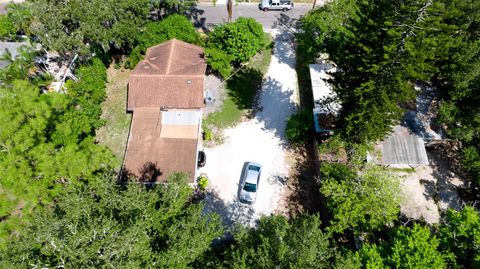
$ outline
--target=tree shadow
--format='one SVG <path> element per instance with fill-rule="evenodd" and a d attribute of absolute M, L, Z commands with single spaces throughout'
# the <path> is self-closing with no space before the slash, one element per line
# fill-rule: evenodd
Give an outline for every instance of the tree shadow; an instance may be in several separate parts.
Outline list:
<path fill-rule="evenodd" d="M 451 146 L 437 146 L 439 147 L 427 149 L 427 153 L 430 164 L 433 170 L 432 176 L 436 179 L 436 187 L 438 202 L 445 204 L 450 208 L 457 210 L 461 210 L 465 202 L 468 202 L 469 198 L 460 196 L 461 194 L 465 193 L 464 190 L 469 188 L 467 177 L 464 175 L 459 163 L 451 160 L 458 160 L 458 156 L 454 157 L 459 153 L 452 151 Z"/>
<path fill-rule="evenodd" d="M 286 122 L 289 117 L 293 114 L 297 107 L 296 106 L 292 99 L 294 89 L 286 88 L 281 82 L 271 77 L 269 77 L 263 81 L 262 91 L 256 101 L 263 106 L 257 105 L 255 117 L 258 121 L 264 123 L 263 130 L 266 130 L 274 132 L 275 136 L 279 137 L 286 146 L 285 132 Z"/>
<path fill-rule="evenodd" d="M 195 28 L 200 29 L 205 33 L 208 34 L 213 26 L 212 24 L 206 24 L 206 17 L 202 17 L 202 16 L 205 12 L 204 10 L 199 8 L 195 4 L 187 13 L 187 17 L 192 21 Z"/>
<path fill-rule="evenodd" d="M 258 218 L 252 205 L 242 204 L 236 196 L 231 202 L 226 202 L 220 198 L 215 190 L 208 190 L 205 196 L 205 200 L 204 213 L 217 213 L 221 218 L 223 224 L 226 228 L 226 232 L 232 232 L 238 224 L 249 226 L 255 225 Z"/>
<path fill-rule="evenodd" d="M 241 70 L 234 75 L 231 79 L 227 81 L 228 94 L 232 99 L 235 103 L 239 109 L 251 109 L 254 105 L 255 98 L 257 93 L 260 89 L 260 87 L 263 77 L 262 73 L 256 69 L 247 67 Z"/>
<path fill-rule="evenodd" d="M 282 13 L 279 14 L 274 16 L 276 19 L 272 26 L 274 28 L 279 28 L 283 26 L 288 28 L 289 31 L 293 33 L 296 32 L 296 28 L 298 28 L 299 24 L 299 19 L 290 17 L 288 14 L 282 12 Z"/>
<path fill-rule="evenodd" d="M 148 185 L 152 185 L 157 183 L 158 178 L 163 174 L 157 164 L 152 162 L 146 162 L 138 169 L 137 173 L 135 173 L 123 166 L 119 174 L 118 181 L 122 183 L 125 183 L 130 181 L 134 181 Z"/>
<path fill-rule="evenodd" d="M 296 59 L 295 46 L 295 37 L 293 33 L 289 31 L 286 27 L 279 27 L 278 31 L 274 37 L 274 45 L 273 54 L 276 58 L 280 64 L 287 64 L 292 70 L 295 70 Z"/>

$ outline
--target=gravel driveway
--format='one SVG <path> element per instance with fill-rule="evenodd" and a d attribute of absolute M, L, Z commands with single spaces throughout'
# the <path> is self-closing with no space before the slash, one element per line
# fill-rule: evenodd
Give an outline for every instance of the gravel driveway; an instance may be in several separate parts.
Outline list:
<path fill-rule="evenodd" d="M 263 83 L 260 95 L 260 110 L 253 119 L 241 123 L 235 127 L 224 130 L 225 143 L 217 147 L 205 149 L 207 157 L 207 165 L 199 171 L 208 174 L 209 180 L 209 192 L 206 197 L 206 210 L 216 212 L 222 216 L 224 224 L 230 227 L 236 223 L 253 225 L 260 215 L 268 215 L 274 213 L 278 206 L 283 189 L 282 180 L 288 177 L 290 166 L 288 162 L 289 154 L 285 146 L 286 142 L 284 136 L 286 121 L 295 109 L 297 97 L 297 79 L 295 69 L 295 54 L 291 41 L 291 37 L 285 29 L 271 31 L 276 41 L 270 65 Z M 240 203 L 237 198 L 238 186 L 243 165 L 248 161 L 256 162 L 263 165 L 263 170 L 259 185 L 257 200 L 255 204 L 251 206 Z"/>

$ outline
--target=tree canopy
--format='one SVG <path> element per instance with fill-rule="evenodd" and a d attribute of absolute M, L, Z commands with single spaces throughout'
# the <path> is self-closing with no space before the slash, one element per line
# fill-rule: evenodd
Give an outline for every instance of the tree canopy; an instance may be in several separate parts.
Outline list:
<path fill-rule="evenodd" d="M 333 232 L 340 233 L 347 229 L 354 229 L 358 231 L 370 231 L 377 230 L 388 224 L 392 224 L 398 217 L 400 209 L 400 201 L 402 198 L 400 184 L 398 179 L 387 171 L 374 167 L 368 167 L 360 173 L 343 164 L 331 163 L 326 163 L 321 166 L 322 177 L 323 181 L 320 191 L 325 197 L 327 201 L 327 206 L 332 213 L 333 218 L 328 229 Z"/>
<path fill-rule="evenodd" d="M 43 94 L 37 86 L 31 83 L 37 79 L 33 74 L 29 81 L 18 79 L 21 74 L 14 66 L 22 66 L 17 58 L 7 69 L 2 71 L 7 73 L 5 83 L 0 89 L 0 149 L 0 168 L 2 172 L 0 184 L 0 211 L 2 236 L 21 227 L 20 221 L 26 221 L 32 209 L 37 205 L 48 205 L 70 185 L 88 179 L 117 165 L 112 153 L 106 148 L 94 142 L 95 129 L 102 125 L 100 103 L 105 99 L 105 90 L 106 70 L 100 60 L 94 59 L 91 64 L 80 68 L 78 73 L 79 81 L 67 83 L 69 90 L 68 94 L 54 93 Z"/>
<path fill-rule="evenodd" d="M 150 8 L 150 0 L 87 0 L 60 1 L 40 0 L 34 2 L 32 6 L 34 19 L 30 26 L 32 33 L 40 37 L 40 41 L 46 48 L 55 50 L 61 53 L 70 52 L 78 52 L 82 54 L 87 54 L 96 48 L 103 52 L 107 52 L 111 46 L 117 48 L 130 48 L 134 43 L 134 39 L 138 34 L 147 21 Z"/>
<path fill-rule="evenodd" d="M 266 43 L 265 34 L 264 34 L 262 25 L 252 18 L 245 18 L 241 17 L 234 22 L 227 23 L 216 26 L 211 34 L 210 34 L 208 46 L 210 48 L 215 48 L 222 51 L 233 58 L 233 62 L 238 63 L 247 61 L 257 53 Z"/>
<path fill-rule="evenodd" d="M 415 224 L 412 228 L 404 227 L 396 228 L 390 241 L 386 241 L 379 246 L 365 244 L 358 253 L 362 260 L 365 268 L 403 268 L 407 269 L 422 268 L 446 268 L 446 262 L 447 256 L 438 249 L 439 245 L 439 239 L 432 235 L 429 228 Z"/>
<path fill-rule="evenodd" d="M 153 267 L 166 268 L 187 268 L 197 257 L 210 248 L 211 241 L 223 233 L 218 217 L 202 214 L 203 205 L 190 202 L 192 190 L 187 184 L 186 177 L 181 174 L 174 174 L 168 180 L 168 184 L 158 185 L 148 188 L 137 183 L 117 184 L 114 180 L 101 177 L 86 184 L 82 184 L 70 190 L 57 201 L 54 206 L 41 208 L 33 213 L 32 219 L 27 228 L 18 235 L 11 238 L 8 249 L 1 253 L 0 262 L 2 268 L 39 267 L 91 268 L 107 267 L 116 268 L 120 267 L 137 268 Z"/>
<path fill-rule="evenodd" d="M 331 268 L 328 261 L 333 254 L 328 237 L 320 228 L 320 222 L 317 216 L 312 215 L 300 217 L 290 222 L 283 216 L 274 216 L 261 218 L 256 229 L 243 229 L 235 234 L 235 242 L 227 251 L 225 262 L 230 268 Z"/>
<path fill-rule="evenodd" d="M 460 211 L 456 211 L 451 209 L 447 211 L 446 223 L 440 227 L 439 236 L 442 248 L 446 251 L 453 253 L 455 257 L 457 265 L 461 265 L 464 268 L 480 268 L 480 215 L 477 209 L 469 206 Z"/>

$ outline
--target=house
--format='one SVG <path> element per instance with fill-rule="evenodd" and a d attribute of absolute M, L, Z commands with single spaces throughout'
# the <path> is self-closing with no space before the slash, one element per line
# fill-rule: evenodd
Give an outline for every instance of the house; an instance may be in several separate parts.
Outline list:
<path fill-rule="evenodd" d="M 154 183 L 165 181 L 172 172 L 183 172 L 189 176 L 190 183 L 194 183 L 197 170 L 197 162 L 202 116 L 202 109 L 204 105 L 204 90 L 206 63 L 203 56 L 204 52 L 202 48 L 179 40 L 174 39 L 152 47 L 148 48 L 144 60 L 137 64 L 130 76 L 128 85 L 127 110 L 133 114 L 123 167 L 123 174 L 135 176 L 141 181 Z"/>
<path fill-rule="evenodd" d="M 336 117 L 341 107 L 339 102 L 337 100 L 336 95 L 328 81 L 332 76 L 329 74 L 336 72 L 336 67 L 324 60 L 320 59 L 318 64 L 310 64 L 309 66 L 314 104 L 313 114 L 315 130 L 318 133 L 324 135 L 332 135 Z"/>

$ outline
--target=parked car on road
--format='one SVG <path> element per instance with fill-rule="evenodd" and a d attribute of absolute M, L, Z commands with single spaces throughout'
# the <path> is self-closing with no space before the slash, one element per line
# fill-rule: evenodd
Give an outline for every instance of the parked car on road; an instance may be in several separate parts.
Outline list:
<path fill-rule="evenodd" d="M 294 5 L 292 1 L 288 0 L 262 0 L 262 2 L 258 4 L 259 9 L 264 11 L 275 10 L 280 10 L 285 12 L 286 11 L 292 9 Z"/>
<path fill-rule="evenodd" d="M 256 200 L 257 194 L 261 173 L 262 167 L 260 164 L 252 162 L 248 162 L 244 165 L 244 169 L 242 172 L 242 176 L 240 182 L 240 190 L 238 195 L 241 202 L 249 204 L 253 204 Z"/>

